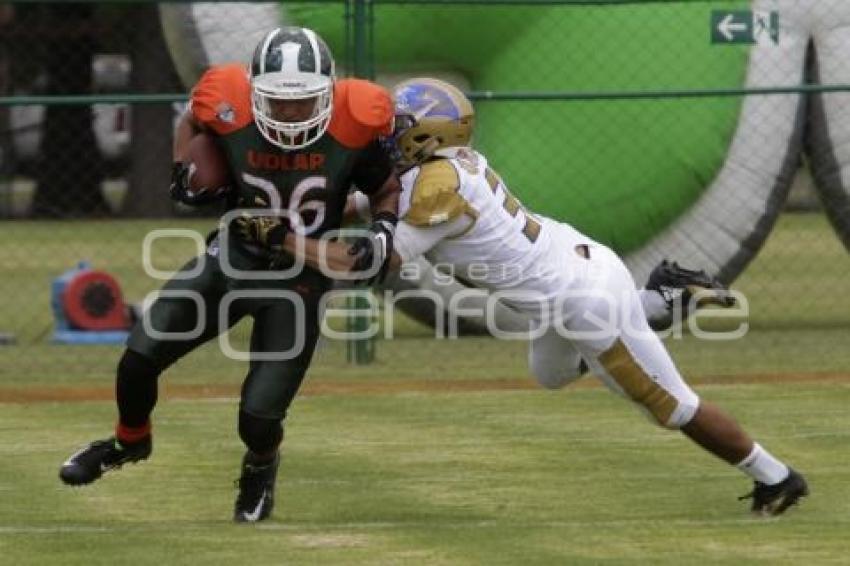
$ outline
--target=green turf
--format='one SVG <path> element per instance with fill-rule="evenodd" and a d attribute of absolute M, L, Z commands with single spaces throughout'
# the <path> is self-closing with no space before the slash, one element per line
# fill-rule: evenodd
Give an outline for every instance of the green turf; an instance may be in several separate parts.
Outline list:
<path fill-rule="evenodd" d="M 736 285 L 751 299 L 750 332 L 741 341 L 709 342 L 686 335 L 666 339 L 672 354 L 703 396 L 724 406 L 770 449 L 805 472 L 812 483 L 813 497 L 781 520 L 754 520 L 736 498 L 750 487 L 736 471 L 708 457 L 675 434 L 649 425 L 632 407 L 600 388 L 576 388 L 554 393 L 537 390 L 486 391 L 487 380 L 526 379 L 526 344 L 482 338 L 438 342 L 409 320 L 399 320 L 399 339 L 379 342 L 377 362 L 369 366 L 348 366 L 343 343 L 323 340 L 308 378 L 310 385 L 337 384 L 373 389 L 425 380 L 485 380 L 483 391 L 450 393 L 421 391 L 300 396 L 291 409 L 280 487 L 280 505 L 272 522 L 258 526 L 235 526 L 229 522 L 241 447 L 235 432 L 236 398 L 245 367 L 222 357 L 213 343 L 181 362 L 165 378 L 167 385 L 224 386 L 225 399 L 173 400 L 167 393 L 155 412 L 156 448 L 152 461 L 120 471 L 85 489 L 65 489 L 55 477 L 59 463 L 79 444 L 108 433 L 116 415 L 113 402 L 0 404 L 0 564 L 340 564 L 845 564 L 848 517 L 846 455 L 850 386 L 843 380 L 752 385 L 736 381 L 747 374 L 847 372 L 850 364 L 846 254 L 820 215 L 786 215 L 756 261 Z M 47 387 L 111 389 L 119 348 L 51 346 L 43 338 L 51 331 L 47 289 L 51 278 L 83 257 L 119 275 L 129 297 L 138 297 L 157 285 L 141 272 L 138 249 L 145 232 L 157 223 L 139 221 L 92 223 L 6 223 L 0 246 L 0 310 L 5 328 L 19 333 L 19 346 L 0 347 L 0 393 Z M 176 268 L 191 246 L 178 244 L 160 249 L 159 268 Z M 706 376 L 728 376 L 708 386 Z M 189 223 L 203 231 L 210 221 Z"/>
<path fill-rule="evenodd" d="M 419 336 L 379 342 L 377 360 L 371 365 L 357 366 L 347 363 L 345 344 L 322 341 L 308 375 L 308 380 L 395 380 L 418 379 L 453 380 L 498 378 L 503 379 L 527 377 L 526 344 L 519 342 L 502 342 L 487 338 L 466 338 L 454 341 L 435 340 Z M 846 331 L 842 335 L 834 330 L 811 330 L 804 332 L 778 331 L 753 331 L 745 339 L 728 342 L 705 342 L 691 337 L 666 341 L 667 346 L 683 373 L 689 377 L 826 372 L 847 373 L 850 366 L 850 337 Z M 88 347 L 85 365 L 62 367 L 60 354 L 63 349 L 73 356 L 78 354 L 78 347 L 39 346 L 28 349 L 32 357 L 21 360 L 14 357 L 14 349 L 0 349 L 0 381 L 4 387 L 56 386 L 111 387 L 120 351 L 119 347 Z M 168 383 L 177 385 L 228 384 L 238 387 L 246 371 L 244 364 L 224 358 L 213 342 L 171 368 L 164 378 Z"/>
<path fill-rule="evenodd" d="M 229 522 L 240 447 L 234 431 L 235 400 L 162 402 L 156 412 L 157 445 L 152 460 L 109 475 L 95 485 L 80 489 L 63 488 L 56 479 L 57 466 L 78 443 L 105 433 L 115 413 L 110 403 L 3 405 L 0 414 L 0 492 L 0 563 L 13 565 L 180 564 L 633 564 L 840 564 L 845 560 L 849 510 L 845 487 L 850 478 L 845 465 L 850 388 L 842 383 L 816 386 L 790 385 L 709 386 L 702 393 L 734 413 L 766 446 L 808 474 L 814 495 L 781 519 L 752 519 L 736 496 L 749 490 L 747 478 L 697 450 L 675 433 L 653 427 L 625 403 L 602 389 L 461 393 L 419 393 L 302 397 L 292 409 L 279 485 L 279 505 L 273 520 L 260 526 L 236 526 Z"/>

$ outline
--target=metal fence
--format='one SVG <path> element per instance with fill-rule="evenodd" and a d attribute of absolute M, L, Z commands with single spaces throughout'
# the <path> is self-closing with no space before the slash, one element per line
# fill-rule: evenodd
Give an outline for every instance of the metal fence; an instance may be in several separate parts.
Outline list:
<path fill-rule="evenodd" d="M 811 342 L 825 354 L 847 346 L 849 260 L 840 242 L 850 243 L 846 139 L 850 132 L 850 7 L 840 0 L 704 1 L 388 1 L 155 3 L 137 1 L 0 3 L 0 331 L 22 356 L 48 351 L 56 321 L 50 306 L 50 282 L 82 259 L 118 277 L 129 300 L 138 298 L 160 285 L 143 274 L 139 245 L 149 228 L 188 225 L 204 232 L 217 210 L 192 211 L 175 206 L 167 198 L 172 126 L 198 73 L 212 63 L 248 59 L 261 34 L 282 22 L 306 25 L 319 31 L 334 51 L 340 75 L 368 76 L 387 86 L 414 75 L 448 78 L 471 95 L 477 110 L 475 142 L 529 208 L 578 226 L 622 253 L 640 281 L 661 256 L 708 269 L 740 287 L 750 298 L 753 329 L 830 330 Z M 175 268 L 192 247 L 161 246 L 159 262 Z M 62 354 L 63 364 L 85 369 L 91 354 L 81 347 Z M 799 340 L 779 337 L 756 347 L 788 347 Z M 765 254 L 751 264 L 766 240 Z"/>

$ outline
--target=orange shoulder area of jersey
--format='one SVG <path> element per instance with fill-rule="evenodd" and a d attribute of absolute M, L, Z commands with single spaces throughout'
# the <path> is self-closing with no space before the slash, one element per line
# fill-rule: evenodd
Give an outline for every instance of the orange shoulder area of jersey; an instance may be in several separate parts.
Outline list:
<path fill-rule="evenodd" d="M 333 109 L 332 118 L 328 130 L 331 136 L 344 146 L 352 148 L 362 148 L 382 135 L 389 135 L 392 131 L 394 109 L 390 94 L 382 87 L 369 81 L 357 79 L 344 79 L 336 82 L 334 90 Z"/>
<path fill-rule="evenodd" d="M 219 135 L 224 135 L 242 128 L 253 122 L 250 83 L 246 66 L 234 63 L 211 67 L 205 72 L 192 90 L 190 106 L 192 113 L 196 120 Z"/>

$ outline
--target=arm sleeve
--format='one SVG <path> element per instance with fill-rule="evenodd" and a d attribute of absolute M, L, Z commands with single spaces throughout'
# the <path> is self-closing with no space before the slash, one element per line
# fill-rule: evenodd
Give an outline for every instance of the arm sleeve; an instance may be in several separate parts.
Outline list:
<path fill-rule="evenodd" d="M 460 234 L 467 230 L 474 220 L 468 216 L 464 215 L 450 221 L 433 226 L 421 227 L 415 226 L 403 221 L 398 224 L 394 240 L 394 249 L 405 263 L 427 252 L 443 240 Z"/>
<path fill-rule="evenodd" d="M 375 140 L 360 152 L 352 172 L 351 180 L 358 190 L 368 195 L 375 193 L 389 177 L 393 170 L 393 163 L 388 153 L 379 141 Z"/>

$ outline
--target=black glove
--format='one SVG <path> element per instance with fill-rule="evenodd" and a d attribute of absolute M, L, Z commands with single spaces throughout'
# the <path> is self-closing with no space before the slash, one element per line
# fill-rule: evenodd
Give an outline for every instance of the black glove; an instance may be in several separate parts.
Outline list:
<path fill-rule="evenodd" d="M 389 267 L 390 260 L 392 256 L 395 230 L 398 219 L 394 213 L 387 211 L 380 211 L 373 219 L 369 229 L 369 234 L 356 239 L 347 251 L 349 255 L 355 256 L 352 272 L 360 272 L 368 270 L 375 265 L 379 266 L 377 273 L 373 276 L 358 280 L 357 282 L 370 284 L 383 282 Z"/>
<path fill-rule="evenodd" d="M 193 206 L 208 204 L 220 198 L 226 191 L 226 189 L 221 189 L 217 191 L 208 191 L 196 192 L 192 191 L 189 185 L 189 165 L 179 161 L 173 163 L 169 193 L 171 199 L 178 202 Z"/>
<path fill-rule="evenodd" d="M 233 223 L 237 237 L 246 243 L 258 246 L 269 250 L 275 253 L 281 253 L 286 234 L 290 231 L 289 222 L 285 219 L 274 216 L 253 216 L 243 213 L 240 217 L 236 218 Z"/>
<path fill-rule="evenodd" d="M 189 192 L 188 179 L 189 168 L 185 163 L 177 161 L 172 164 L 171 180 L 169 190 L 169 195 L 172 200 L 180 202 L 185 202 Z"/>

